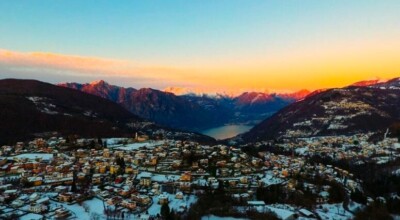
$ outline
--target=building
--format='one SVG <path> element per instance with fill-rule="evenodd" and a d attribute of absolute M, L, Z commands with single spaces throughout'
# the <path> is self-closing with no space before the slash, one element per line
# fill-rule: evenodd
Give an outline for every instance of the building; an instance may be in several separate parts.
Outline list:
<path fill-rule="evenodd" d="M 32 212 L 37 213 L 41 213 L 47 210 L 48 208 L 45 204 L 34 202 L 35 203 L 31 203 L 29 207 L 29 211 Z"/>
<path fill-rule="evenodd" d="M 151 184 L 151 177 L 149 176 L 142 176 L 140 180 L 140 185 L 145 186 L 150 186 Z"/>
<path fill-rule="evenodd" d="M 161 205 L 166 204 L 168 204 L 169 200 L 168 202 L 168 196 L 164 194 L 163 194 L 159 196 L 159 201 L 157 202 Z"/>
<path fill-rule="evenodd" d="M 181 175 L 180 180 L 183 181 L 188 181 L 188 182 L 192 181 L 192 177 L 191 172 L 185 172 Z"/>

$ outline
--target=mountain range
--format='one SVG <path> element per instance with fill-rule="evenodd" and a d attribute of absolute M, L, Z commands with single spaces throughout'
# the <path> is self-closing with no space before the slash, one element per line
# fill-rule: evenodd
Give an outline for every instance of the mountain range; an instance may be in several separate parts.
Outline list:
<path fill-rule="evenodd" d="M 235 97 L 224 95 L 215 95 L 217 96 L 188 94 L 180 95 L 176 95 L 172 93 L 149 88 L 136 89 L 132 88 L 126 88 L 113 85 L 101 80 L 90 83 L 83 84 L 75 83 L 67 83 L 57 84 L 60 86 L 74 89 L 105 98 L 121 105 L 131 112 L 141 117 L 169 127 L 196 131 L 232 123 L 235 124 L 241 123 L 250 124 L 255 124 L 268 117 L 277 111 L 295 101 L 304 97 L 311 92 L 304 90 L 290 94 L 282 94 L 254 92 L 247 92 Z"/>
<path fill-rule="evenodd" d="M 182 139 L 190 139 L 204 141 L 213 141 L 213 139 L 199 134 L 181 131 L 164 127 L 145 120 L 135 115 L 119 105 L 109 100 L 93 95 L 76 90 L 62 87 L 34 80 L 0 79 L 0 121 L 2 122 L 0 128 L 0 143 L 11 143 L 35 137 L 53 135 L 55 132 L 63 135 L 79 135 L 87 137 L 111 137 L 124 136 L 128 135 L 132 136 L 137 132 L 149 135 L 158 135 L 167 136 L 170 138 L 180 137 Z"/>
<path fill-rule="evenodd" d="M 391 134 L 399 133 L 398 129 L 400 120 L 400 78 L 396 78 L 391 80 L 383 82 L 379 81 L 353 84 L 347 87 L 334 89 L 330 89 L 313 94 L 282 109 L 271 117 L 263 121 L 248 132 L 237 137 L 235 139 L 240 141 L 251 142 L 275 139 L 331 135 L 345 135 L 357 133 L 378 132 L 384 133 L 389 128 Z"/>
<path fill-rule="evenodd" d="M 343 88 L 319 90 L 312 93 L 305 91 L 290 95 L 247 92 L 236 97 L 199 95 L 178 95 L 149 88 L 137 89 L 114 86 L 102 81 L 85 84 L 72 83 L 56 85 L 33 80 L 22 80 L 10 79 L 0 80 L 0 119 L 2 123 L 0 130 L 0 142 L 5 143 L 56 132 L 66 135 L 73 134 L 92 137 L 133 135 L 134 132 L 173 138 L 178 136 L 185 139 L 213 141 L 213 139 L 194 132 L 186 132 L 181 129 L 192 129 L 232 122 L 242 122 L 267 118 L 246 133 L 239 135 L 231 140 L 239 142 L 251 142 L 276 139 L 332 135 L 345 135 L 359 133 L 376 132 L 385 133 L 388 128 L 388 135 L 400 135 L 400 77 L 386 81 L 359 82 Z M 177 129 L 166 128 L 171 125 Z"/>

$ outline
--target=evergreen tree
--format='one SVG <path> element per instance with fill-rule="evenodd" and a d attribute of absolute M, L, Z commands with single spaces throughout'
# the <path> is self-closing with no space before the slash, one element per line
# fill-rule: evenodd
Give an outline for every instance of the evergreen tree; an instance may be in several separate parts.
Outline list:
<path fill-rule="evenodd" d="M 345 191 L 343 187 L 338 183 L 334 182 L 331 186 L 329 190 L 329 197 L 330 202 L 334 203 L 338 203 L 344 201 L 346 192 Z"/>
<path fill-rule="evenodd" d="M 164 220 L 165 219 L 169 219 L 170 217 L 170 213 L 171 215 L 169 205 L 166 203 L 165 203 L 161 206 L 161 210 L 160 213 Z"/>
<path fill-rule="evenodd" d="M 350 196 L 351 200 L 356 201 L 354 202 L 360 203 L 365 205 L 367 202 L 367 197 L 358 189 L 356 189 L 353 193 L 352 191 Z"/>
<path fill-rule="evenodd" d="M 96 144 L 94 140 L 91 140 L 89 145 L 92 150 L 93 147 L 94 149 Z"/>
<path fill-rule="evenodd" d="M 77 191 L 76 182 L 76 173 L 74 170 L 73 175 L 73 180 L 71 188 L 71 192 L 76 192 Z"/>
<path fill-rule="evenodd" d="M 99 137 L 97 141 L 100 146 L 103 146 L 103 142 L 101 138 Z"/>

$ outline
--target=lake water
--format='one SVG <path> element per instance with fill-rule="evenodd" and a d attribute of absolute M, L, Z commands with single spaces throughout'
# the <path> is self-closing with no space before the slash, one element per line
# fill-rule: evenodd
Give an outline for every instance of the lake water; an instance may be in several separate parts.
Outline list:
<path fill-rule="evenodd" d="M 222 126 L 205 130 L 201 131 L 202 134 L 210 136 L 218 140 L 229 138 L 233 137 L 239 134 L 249 131 L 252 127 L 253 126 L 245 125 L 224 125 L 226 126 Z"/>

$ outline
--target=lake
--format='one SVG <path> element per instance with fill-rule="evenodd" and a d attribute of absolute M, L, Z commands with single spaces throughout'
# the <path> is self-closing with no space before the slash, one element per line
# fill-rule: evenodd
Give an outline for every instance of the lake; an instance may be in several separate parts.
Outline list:
<path fill-rule="evenodd" d="M 233 137 L 239 134 L 249 131 L 253 126 L 245 125 L 237 124 L 239 125 L 226 125 L 209 129 L 201 131 L 202 134 L 210 136 L 218 140 L 229 138 Z"/>

